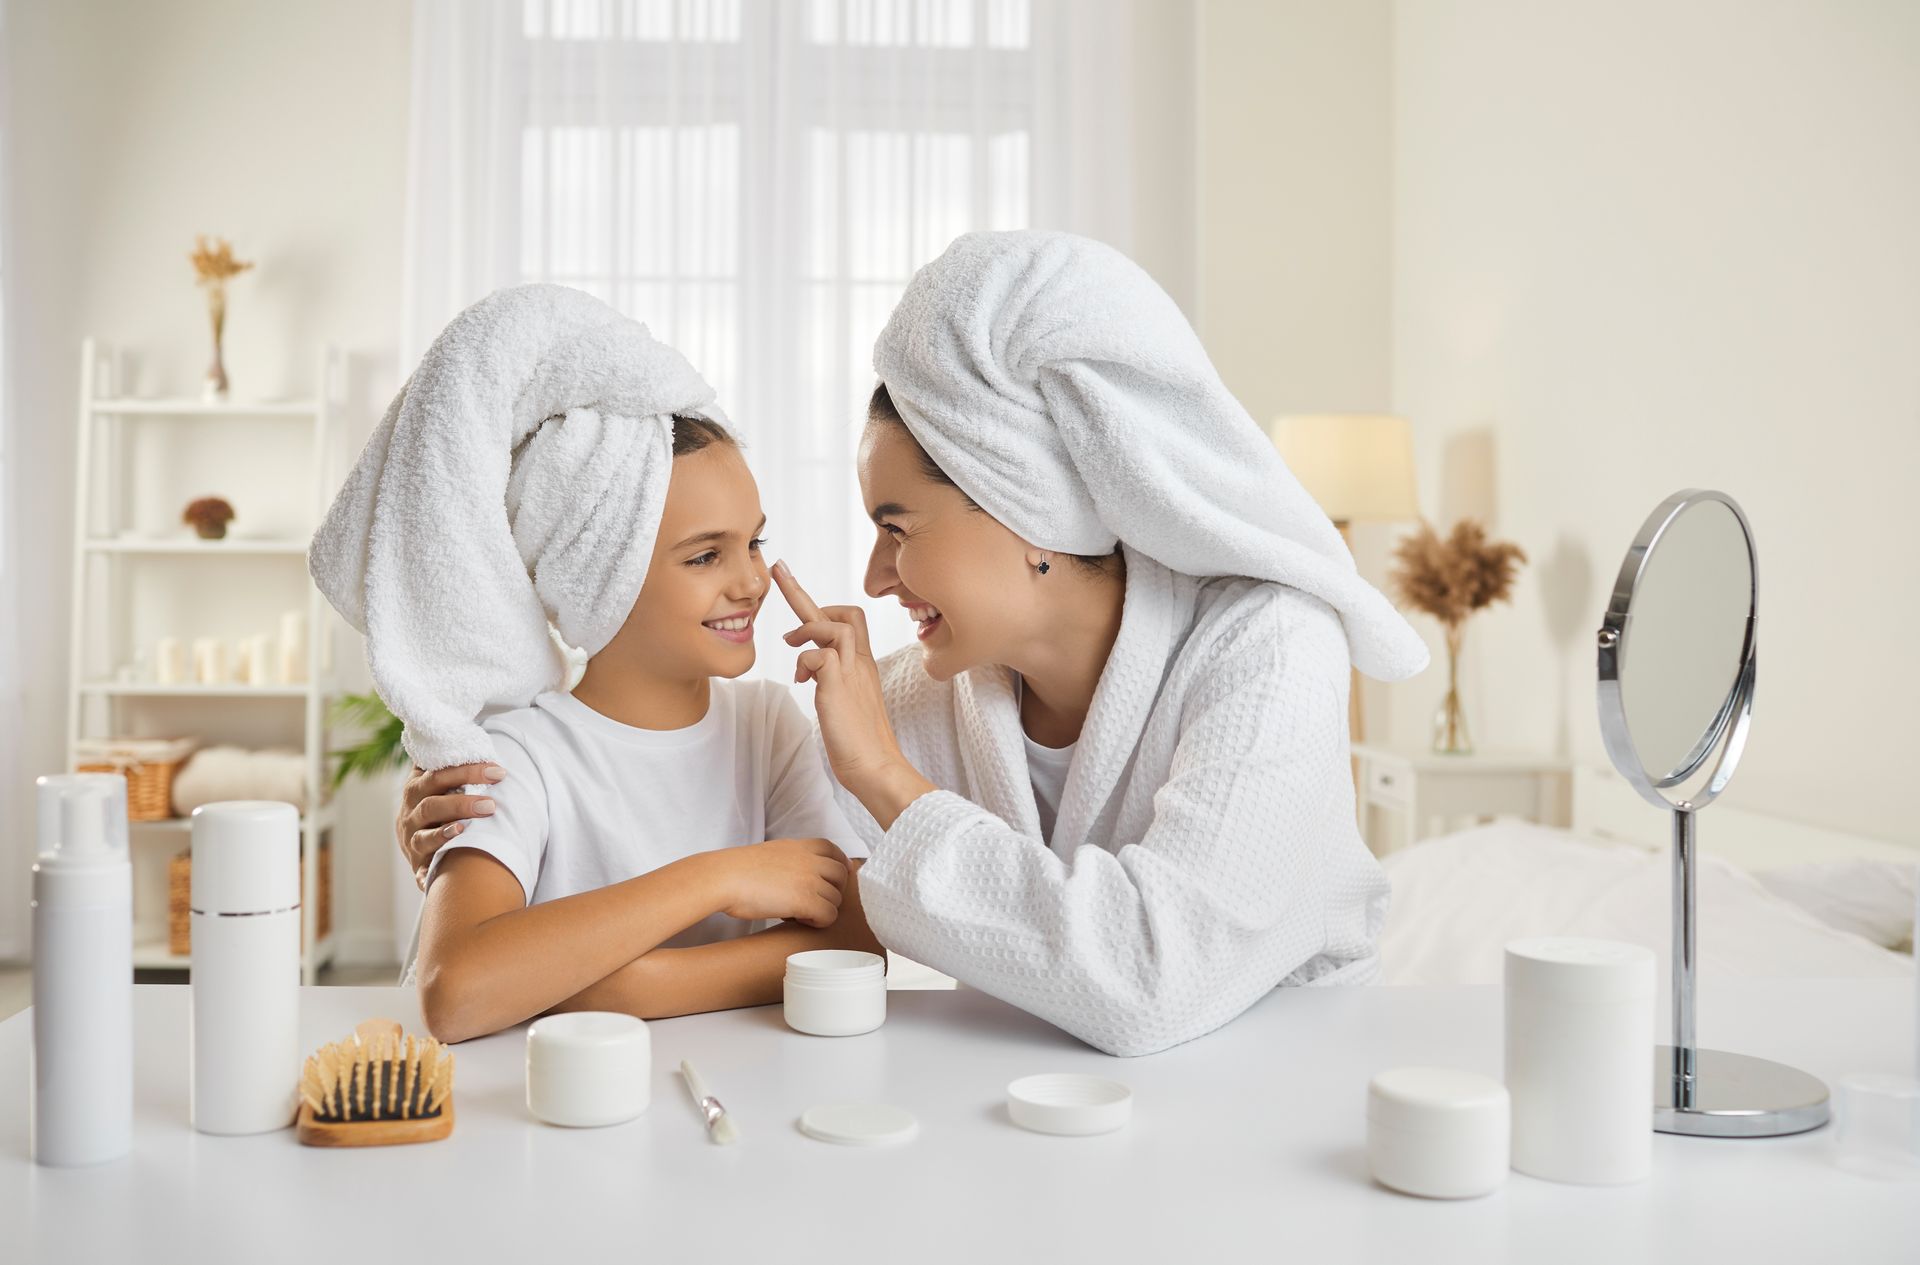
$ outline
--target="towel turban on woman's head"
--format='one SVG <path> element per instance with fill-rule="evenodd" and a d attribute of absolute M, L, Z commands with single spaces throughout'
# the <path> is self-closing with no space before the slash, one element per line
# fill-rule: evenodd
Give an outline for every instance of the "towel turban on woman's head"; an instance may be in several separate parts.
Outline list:
<path fill-rule="evenodd" d="M 1120 542 L 1174 570 L 1196 576 L 1238 575 L 1284 583 L 1327 601 L 1344 622 L 1354 664 L 1386 681 L 1411 676 L 1429 660 L 1425 643 L 1378 590 L 1360 578 L 1334 525 L 1288 470 L 1263 432 L 1223 384 L 1182 312 L 1144 270 L 1113 248 L 1069 233 L 1021 231 L 966 234 L 915 275 L 875 346 L 874 365 L 906 425 L 931 458 L 980 506 L 1035 546 L 1071 554 L 1104 555 Z"/>

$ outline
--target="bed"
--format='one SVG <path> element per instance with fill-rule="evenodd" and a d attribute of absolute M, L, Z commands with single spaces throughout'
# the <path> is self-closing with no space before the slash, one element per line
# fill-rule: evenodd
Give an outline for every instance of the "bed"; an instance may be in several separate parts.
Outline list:
<path fill-rule="evenodd" d="M 1644 944 L 1659 954 L 1662 988 L 1668 979 L 1671 932 L 1669 821 L 1611 773 L 1580 768 L 1574 772 L 1571 829 L 1505 820 L 1434 838 L 1384 858 L 1394 893 L 1382 946 L 1382 982 L 1389 984 L 1490 984 L 1501 980 L 1504 943 L 1535 934 L 1597 936 Z M 1911 976 L 1916 883 L 1920 881 L 1920 849 L 1847 835 L 1722 806 L 1705 809 L 1700 822 L 1698 951 L 1701 977 L 1832 978 Z"/>

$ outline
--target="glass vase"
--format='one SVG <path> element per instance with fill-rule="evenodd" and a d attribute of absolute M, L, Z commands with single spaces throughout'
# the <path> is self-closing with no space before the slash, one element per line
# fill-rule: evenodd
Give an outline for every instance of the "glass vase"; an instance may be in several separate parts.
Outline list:
<path fill-rule="evenodd" d="M 1434 716 L 1432 750 L 1442 754 L 1471 754 L 1472 744 L 1458 686 L 1458 668 L 1463 630 L 1457 625 L 1447 629 L 1446 637 L 1448 656 L 1448 686 L 1446 694 Z"/>

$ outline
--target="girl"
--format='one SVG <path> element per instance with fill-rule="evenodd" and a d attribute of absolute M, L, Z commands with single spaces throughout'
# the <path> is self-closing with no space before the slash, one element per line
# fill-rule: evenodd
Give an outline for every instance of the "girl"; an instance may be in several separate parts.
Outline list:
<path fill-rule="evenodd" d="M 734 681 L 754 663 L 753 626 L 768 587 L 758 489 L 698 374 L 638 325 L 576 290 L 530 285 L 491 296 L 450 323 L 395 402 L 316 536 L 309 565 L 328 599 L 368 635 L 369 663 L 418 763 L 433 769 L 480 760 L 502 784 L 429 867 L 416 970 L 428 1028 L 449 1042 L 484 1035 L 554 1009 L 609 1009 L 650 1017 L 777 1001 L 785 956 L 819 947 L 879 948 L 866 929 L 843 845 L 852 843 L 808 724 L 782 685 Z M 566 693 L 548 627 L 590 654 L 583 678 Z M 752 922 L 786 920 L 755 933 Z"/>
<path fill-rule="evenodd" d="M 447 1042 L 490 1033 L 550 1010 L 617 1010 L 647 1018 L 777 1002 L 785 956 L 814 947 L 880 948 L 867 931 L 842 845 L 863 855 L 837 807 L 809 723 L 783 685 L 736 680 L 754 664 L 753 626 L 769 584 L 757 487 L 732 437 L 703 418 L 677 418 L 672 477 L 647 579 L 619 634 L 591 660 L 573 693 L 552 692 L 486 721 L 503 777 L 485 814 L 464 825 L 429 867 L 417 969 L 422 1007 L 430 1031 Z M 747 934 L 760 919 L 789 919 L 787 925 Z"/>

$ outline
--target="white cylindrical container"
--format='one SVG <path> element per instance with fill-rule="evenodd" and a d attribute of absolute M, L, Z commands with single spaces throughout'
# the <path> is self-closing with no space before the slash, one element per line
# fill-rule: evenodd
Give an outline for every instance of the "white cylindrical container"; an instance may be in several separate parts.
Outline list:
<path fill-rule="evenodd" d="M 1621 1184 L 1645 1179 L 1650 1169 L 1652 1138 L 1655 983 L 1655 956 L 1645 947 L 1607 940 L 1557 937 L 1513 941 L 1505 951 L 1505 1080 L 1511 1097 L 1513 1169 L 1548 1180 L 1587 1184 Z"/>
<path fill-rule="evenodd" d="M 253 636 L 243 639 L 239 644 L 239 654 L 237 678 L 240 682 L 251 686 L 262 687 L 273 684 L 271 670 L 270 639 L 265 636 Z"/>
<path fill-rule="evenodd" d="M 186 647 L 180 639 L 172 637 L 159 638 L 156 646 L 155 673 L 155 683 L 168 685 L 186 683 L 190 678 Z"/>
<path fill-rule="evenodd" d="M 1470 1198 L 1488 1194 L 1504 1182 L 1509 1166 L 1511 1126 L 1508 1091 L 1496 1079 L 1474 1073 L 1434 1067 L 1405 1067 L 1378 1073 L 1369 1084 L 1367 1103 L 1367 1154 L 1370 1171 L 1381 1184 L 1407 1194 L 1438 1199 Z"/>
<path fill-rule="evenodd" d="M 192 1124 L 198 1131 L 216 1134 L 249 1134 L 281 1129 L 293 1121 L 301 1062 L 298 1026 L 300 970 L 299 814 L 290 803 L 235 801 L 205 805 L 193 811 L 191 896 Z"/>
<path fill-rule="evenodd" d="M 307 676 L 308 646 L 306 611 L 287 611 L 281 618 L 279 640 L 280 680 L 283 685 L 305 684 Z"/>
<path fill-rule="evenodd" d="M 650 1102 L 651 1050 L 647 1024 L 635 1016 L 611 1012 L 571 1012 L 540 1017 L 527 1031 L 526 1094 L 529 1112 L 546 1123 L 568 1127 L 600 1127 L 629 1121 L 645 1111 Z"/>
<path fill-rule="evenodd" d="M 878 955 L 853 950 L 813 950 L 788 956 L 783 985 L 785 1022 L 796 1031 L 819 1036 L 846 1036 L 869 1032 L 883 1025 L 886 1012 L 885 960 Z"/>
<path fill-rule="evenodd" d="M 193 645 L 193 652 L 195 679 L 200 685 L 220 685 L 229 683 L 226 643 L 216 638 L 198 638 Z"/>
<path fill-rule="evenodd" d="M 38 854 L 32 877 L 33 962 L 31 1152 L 36 1163 L 62 1166 L 93 1164 L 124 1157 L 131 1149 L 133 1082 L 132 995 L 132 912 L 125 778 L 117 773 L 47 776 L 37 780 Z"/>

